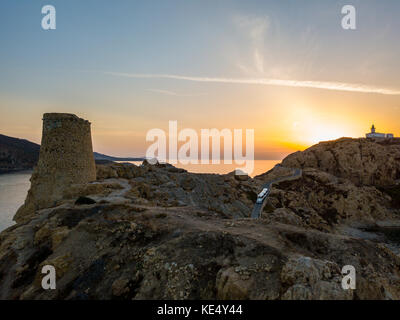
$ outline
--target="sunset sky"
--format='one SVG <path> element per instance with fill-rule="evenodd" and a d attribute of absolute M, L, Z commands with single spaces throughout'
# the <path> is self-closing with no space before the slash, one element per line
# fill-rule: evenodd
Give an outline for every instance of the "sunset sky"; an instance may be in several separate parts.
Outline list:
<path fill-rule="evenodd" d="M 400 0 L 371 1 L 295 0 L 256 1 L 160 0 L 145 1 L 61 0 L 1 0 L 0 8 L 0 133 L 40 143 L 42 114 L 46 112 L 71 112 L 91 121 L 94 149 L 99 152 L 119 156 L 142 156 L 150 143 L 145 141 L 147 131 L 154 128 L 168 129 L 168 120 L 178 120 L 178 128 L 254 129 L 256 159 L 280 159 L 289 153 L 309 146 L 322 140 L 364 136 L 373 122 L 379 132 L 390 132 L 400 137 Z M 347 4 L 353 4 L 357 11 L 357 30 L 344 30 L 341 25 L 341 7 Z M 44 31 L 41 27 L 41 7 L 48 4 L 56 7 L 57 30 Z"/>

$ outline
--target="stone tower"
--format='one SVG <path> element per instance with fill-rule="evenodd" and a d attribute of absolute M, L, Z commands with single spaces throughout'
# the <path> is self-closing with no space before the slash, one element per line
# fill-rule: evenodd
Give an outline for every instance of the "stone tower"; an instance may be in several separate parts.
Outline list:
<path fill-rule="evenodd" d="M 80 118 L 73 114 L 59 113 L 45 113 L 43 117 L 43 124 L 42 139 L 38 164 L 35 168 L 31 178 L 31 187 L 24 205 L 18 211 L 14 218 L 18 222 L 21 218 L 34 214 L 36 210 L 53 206 L 61 199 L 66 188 L 73 184 L 78 184 L 87 183 L 96 180 L 96 170 L 93 152 L 91 136 L 90 122 Z"/>

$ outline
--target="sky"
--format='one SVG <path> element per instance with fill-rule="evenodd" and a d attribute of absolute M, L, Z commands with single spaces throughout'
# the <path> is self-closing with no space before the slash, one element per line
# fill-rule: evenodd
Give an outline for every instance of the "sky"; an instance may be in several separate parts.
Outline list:
<path fill-rule="evenodd" d="M 153 128 L 168 130 L 168 121 L 178 121 L 178 129 L 192 128 L 198 131 L 203 128 L 255 129 L 255 154 L 257 159 L 281 159 L 289 153 L 306 148 L 318 142 L 343 137 L 362 137 L 375 124 L 378 132 L 390 132 L 400 137 L 400 43 L 398 39 L 400 4 L 398 0 L 362 0 L 344 1 L 322 0 L 236 0 L 154 0 L 150 1 L 118 0 L 46 0 L 1 0 L 0 8 L 0 133 L 41 143 L 42 114 L 46 112 L 71 112 L 91 121 L 94 151 L 119 156 L 143 156 L 149 144 L 146 140 L 146 133 Z M 42 7 L 49 4 L 56 8 L 56 30 L 41 29 Z M 342 29 L 342 6 L 352 4 L 356 9 L 356 30 Z"/>

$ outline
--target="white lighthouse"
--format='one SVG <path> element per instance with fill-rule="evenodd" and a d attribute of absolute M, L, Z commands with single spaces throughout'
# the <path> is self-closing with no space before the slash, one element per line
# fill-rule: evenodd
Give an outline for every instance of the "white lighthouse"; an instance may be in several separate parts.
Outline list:
<path fill-rule="evenodd" d="M 394 135 L 390 133 L 386 134 L 384 133 L 380 133 L 376 132 L 376 128 L 375 127 L 372 123 L 371 132 L 366 134 L 366 138 L 384 138 L 382 139 L 387 138 L 393 138 L 394 136 Z"/>

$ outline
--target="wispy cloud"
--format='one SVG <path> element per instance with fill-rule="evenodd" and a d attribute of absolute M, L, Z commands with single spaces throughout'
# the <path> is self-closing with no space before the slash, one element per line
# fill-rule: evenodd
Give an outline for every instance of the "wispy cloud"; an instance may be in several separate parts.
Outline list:
<path fill-rule="evenodd" d="M 361 84 L 334 82 L 298 80 L 288 80 L 264 78 L 236 78 L 214 77 L 206 77 L 188 76 L 169 74 L 139 74 L 131 73 L 109 72 L 105 72 L 105 74 L 115 76 L 133 78 L 148 78 L 169 79 L 198 82 L 218 83 L 235 84 L 260 85 L 268 85 L 307 88 L 323 89 L 330 90 L 345 91 L 365 93 L 372 93 L 388 95 L 400 95 L 400 90 L 375 86 L 372 86 Z"/>
<path fill-rule="evenodd" d="M 240 31 L 246 35 L 250 40 L 250 45 L 252 52 L 252 58 L 254 62 L 254 68 L 256 72 L 260 74 L 264 72 L 264 44 L 267 31 L 270 23 L 268 17 L 264 16 L 264 17 L 238 15 L 233 18 L 234 24 L 238 27 Z M 242 65 L 238 63 L 239 68 L 243 69 Z M 248 70 L 253 68 L 244 67 Z"/>
<path fill-rule="evenodd" d="M 181 97 L 187 97 L 200 96 L 205 94 L 183 94 L 168 90 L 158 89 L 147 89 L 147 91 L 156 93 L 165 95 Z"/>

